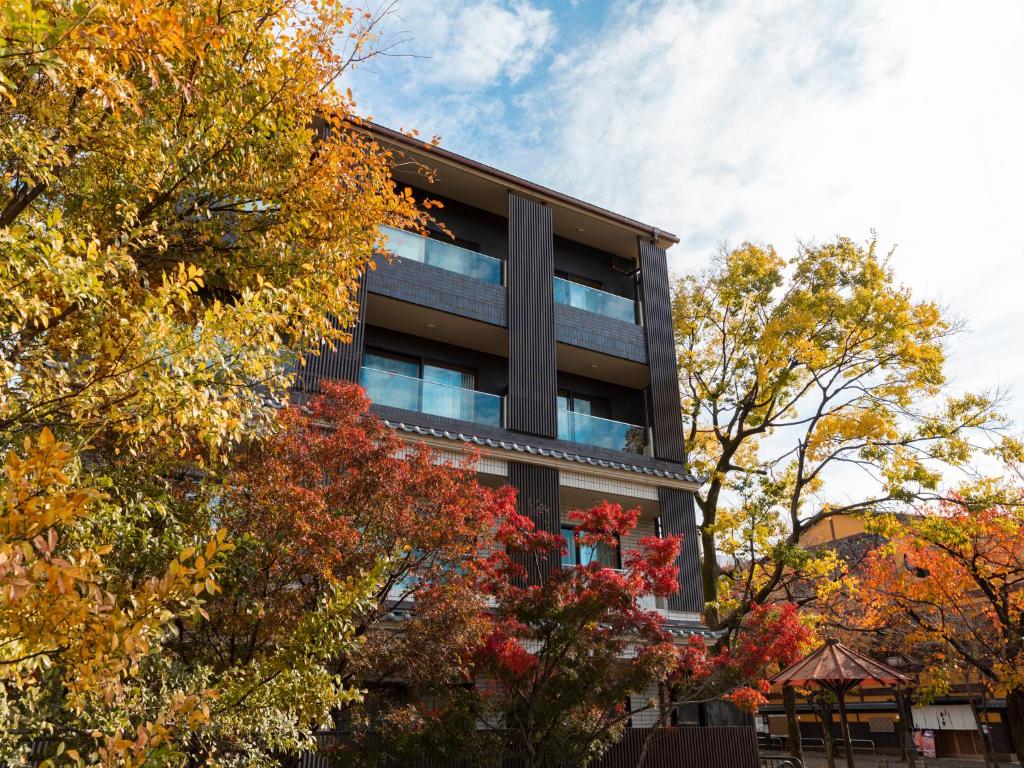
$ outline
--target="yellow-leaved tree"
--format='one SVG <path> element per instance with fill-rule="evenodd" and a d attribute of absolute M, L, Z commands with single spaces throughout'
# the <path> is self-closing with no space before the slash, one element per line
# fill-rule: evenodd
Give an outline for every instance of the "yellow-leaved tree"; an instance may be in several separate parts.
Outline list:
<path fill-rule="evenodd" d="M 348 68 L 374 53 L 377 19 L 328 0 L 173 0 L 9 0 L 0 13 L 0 459 L 6 466 L 0 493 L 0 761 L 17 761 L 44 738 L 47 753 L 67 760 L 130 764 L 181 757 L 181 738 L 195 718 L 215 717 L 214 696 L 200 675 L 184 680 L 159 655 L 159 639 L 174 623 L 195 618 L 230 545 L 209 528 L 210 511 L 195 513 L 196 499 L 176 491 L 176 477 L 214 477 L 235 445 L 270 431 L 300 354 L 325 340 L 344 343 L 359 280 L 381 242 L 379 226 L 422 227 L 426 214 L 391 180 L 392 155 L 359 130 L 353 100 L 340 79 Z M 343 584 L 321 619 L 335 643 L 345 636 L 345 612 L 371 584 Z M 342 700 L 352 692 L 328 689 L 324 701 Z M 309 726 L 286 711 L 280 721 Z"/>
<path fill-rule="evenodd" d="M 788 261 L 770 247 L 746 244 L 720 255 L 705 273 L 681 278 L 675 286 L 674 317 L 683 410 L 687 421 L 687 456 L 693 470 L 708 480 L 695 499 L 702 514 L 702 578 L 708 627 L 725 631 L 722 642 L 728 644 L 754 605 L 784 596 L 805 601 L 837 581 L 843 565 L 833 548 L 803 548 L 800 541 L 809 528 L 836 515 L 869 515 L 895 509 L 910 501 L 941 498 L 944 472 L 972 472 L 971 461 L 986 450 L 1005 458 L 1019 453 L 1020 445 L 998 433 L 1007 423 L 997 410 L 998 397 L 950 393 L 944 370 L 947 338 L 958 328 L 935 303 L 917 300 L 895 280 L 886 257 L 878 255 L 875 240 L 863 245 L 842 237 L 820 245 L 804 246 Z M 785 594 L 793 576 L 801 580 L 796 593 Z"/>
<path fill-rule="evenodd" d="M 46 427 L 35 442 L 26 437 L 22 451 L 9 451 L 3 473 L 3 505 L 0 511 L 0 682 L 4 687 L 4 733 L 0 737 L 0 755 L 18 756 L 18 744 L 35 743 L 50 733 L 53 688 L 59 684 L 60 709 L 70 712 L 121 706 L 125 679 L 139 674 L 139 665 L 165 637 L 165 626 L 172 617 L 192 614 L 199 608 L 201 592 L 216 592 L 217 559 L 230 547 L 221 531 L 211 537 L 201 552 L 186 548 L 171 559 L 162 576 L 141 577 L 129 592 L 118 588 L 123 575 L 104 561 L 113 545 L 85 546 L 63 535 L 109 500 L 103 492 L 75 483 L 71 445 L 57 441 Z M 153 721 L 136 730 L 123 746 L 142 746 L 165 733 L 168 721 L 187 727 L 208 716 L 208 706 L 197 691 L 175 691 Z M 118 742 L 119 729 L 97 734 L 97 756 Z M 83 756 L 71 746 L 68 757 L 77 763 Z M 131 762 L 140 750 L 129 750 L 125 762 Z"/>

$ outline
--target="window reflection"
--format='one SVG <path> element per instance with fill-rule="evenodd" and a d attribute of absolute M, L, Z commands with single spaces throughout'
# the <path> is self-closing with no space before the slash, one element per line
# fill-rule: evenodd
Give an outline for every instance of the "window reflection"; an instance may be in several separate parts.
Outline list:
<path fill-rule="evenodd" d="M 566 567 L 579 565 L 584 566 L 595 562 L 610 568 L 619 569 L 621 565 L 619 547 L 615 547 L 602 543 L 590 545 L 581 542 L 576 528 L 571 526 L 561 526 L 560 532 L 567 544 L 567 552 L 562 557 L 562 565 Z"/>

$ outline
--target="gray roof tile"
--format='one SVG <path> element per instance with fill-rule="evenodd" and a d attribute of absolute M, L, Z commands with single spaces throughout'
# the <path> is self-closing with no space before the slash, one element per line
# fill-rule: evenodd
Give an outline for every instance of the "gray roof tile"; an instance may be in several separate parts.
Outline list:
<path fill-rule="evenodd" d="M 674 472 L 590 457 L 577 453 L 534 446 L 526 443 L 510 442 L 410 424 L 385 419 L 385 424 L 394 429 L 410 433 L 446 439 L 453 441 L 498 448 L 509 451 L 538 455 L 578 463 L 688 482 L 701 483 L 701 479 L 689 473 Z"/>

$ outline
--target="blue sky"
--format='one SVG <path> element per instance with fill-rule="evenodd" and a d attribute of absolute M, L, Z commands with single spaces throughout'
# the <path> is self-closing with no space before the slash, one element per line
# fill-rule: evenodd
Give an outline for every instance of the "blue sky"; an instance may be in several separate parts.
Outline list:
<path fill-rule="evenodd" d="M 774 0 L 568 0 L 548 3 L 540 0 L 398 0 L 385 28 L 385 38 L 410 37 L 398 50 L 411 56 L 376 59 L 350 78 L 361 110 L 385 125 L 439 135 L 447 148 L 677 233 L 683 241 L 670 251 L 670 267 L 677 273 L 700 269 L 722 243 L 770 242 L 786 255 L 799 243 L 844 234 L 864 241 L 875 228 L 885 249 L 897 246 L 892 260 L 898 277 L 920 296 L 940 301 L 970 326 L 953 344 L 950 372 L 958 388 L 1015 387 L 1013 415 L 1024 423 L 1024 326 L 1019 298 L 1024 285 L 1024 1 L 956 3 L 921 0 L 778 1 Z"/>

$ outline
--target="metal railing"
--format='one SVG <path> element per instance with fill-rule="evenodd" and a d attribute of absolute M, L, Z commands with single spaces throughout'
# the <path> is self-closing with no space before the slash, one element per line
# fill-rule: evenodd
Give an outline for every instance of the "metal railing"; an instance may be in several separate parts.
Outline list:
<path fill-rule="evenodd" d="M 877 750 L 875 742 L 870 739 L 857 739 L 851 738 L 850 741 L 851 747 L 853 751 L 861 751 L 870 754 L 875 754 Z M 843 748 L 843 739 L 836 739 L 835 743 L 837 750 Z"/>
<path fill-rule="evenodd" d="M 487 283 L 502 285 L 502 260 L 439 240 L 382 225 L 381 230 L 388 238 L 386 249 L 397 257 L 426 264 L 470 277 Z"/>
<path fill-rule="evenodd" d="M 870 754 L 875 754 L 877 750 L 875 742 L 870 739 L 855 739 L 851 738 L 850 743 L 853 751 L 858 751 Z M 801 737 L 801 745 L 806 749 L 811 749 L 825 751 L 825 742 L 823 738 L 817 737 Z M 832 742 L 833 744 L 833 750 L 837 755 L 841 753 L 843 749 L 844 740 L 840 738 L 834 738 Z"/>

